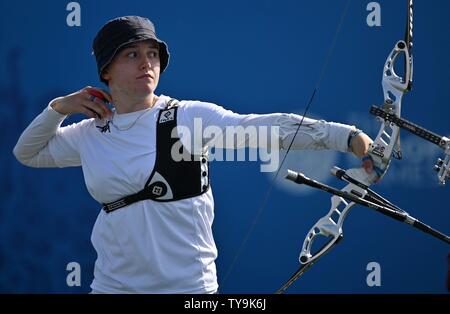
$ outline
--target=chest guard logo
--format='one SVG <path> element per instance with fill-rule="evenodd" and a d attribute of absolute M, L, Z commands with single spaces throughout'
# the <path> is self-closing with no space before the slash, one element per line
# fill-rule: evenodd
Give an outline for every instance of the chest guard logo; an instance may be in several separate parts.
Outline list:
<path fill-rule="evenodd" d="M 159 123 L 163 123 L 174 120 L 175 115 L 174 114 L 175 109 L 170 109 L 161 114 L 159 121 Z"/>
<path fill-rule="evenodd" d="M 168 190 L 168 189 L 167 185 L 164 182 L 158 181 L 153 183 L 149 186 L 148 190 L 153 196 L 157 197 L 161 197 L 167 194 Z"/>

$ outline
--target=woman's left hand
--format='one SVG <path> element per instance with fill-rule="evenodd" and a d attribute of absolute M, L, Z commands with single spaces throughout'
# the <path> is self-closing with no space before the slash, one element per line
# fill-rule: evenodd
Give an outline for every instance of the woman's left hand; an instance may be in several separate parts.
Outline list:
<path fill-rule="evenodd" d="M 350 146 L 350 151 L 359 158 L 361 159 L 366 156 L 367 156 L 370 145 L 373 141 L 369 136 L 362 132 L 361 132 L 352 139 Z M 365 158 L 363 161 L 363 167 L 366 171 L 367 173 L 371 173 L 373 169 L 373 163 L 371 158 Z"/>

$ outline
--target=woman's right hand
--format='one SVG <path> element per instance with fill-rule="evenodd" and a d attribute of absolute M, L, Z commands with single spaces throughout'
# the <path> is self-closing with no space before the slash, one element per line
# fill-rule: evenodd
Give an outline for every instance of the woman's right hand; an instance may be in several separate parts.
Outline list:
<path fill-rule="evenodd" d="M 61 114 L 66 115 L 80 113 L 92 118 L 98 118 L 102 119 L 110 117 L 113 114 L 105 102 L 97 97 L 92 97 L 90 91 L 100 92 L 108 102 L 112 102 L 112 99 L 110 95 L 104 91 L 98 88 L 95 88 L 88 86 L 76 92 L 63 97 L 59 97 L 53 100 L 50 105 L 53 109 Z"/>

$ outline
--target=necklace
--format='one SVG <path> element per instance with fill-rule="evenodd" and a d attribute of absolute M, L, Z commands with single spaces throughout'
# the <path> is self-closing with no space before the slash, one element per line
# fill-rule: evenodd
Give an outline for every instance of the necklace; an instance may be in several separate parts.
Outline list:
<path fill-rule="evenodd" d="M 115 113 L 112 118 L 112 119 L 108 121 L 108 123 L 110 122 L 116 130 L 121 131 L 126 131 L 132 128 L 142 116 L 152 108 L 151 106 L 150 108 L 146 109 L 135 119 L 131 125 L 125 128 L 119 128 L 114 122 Z"/>
<path fill-rule="evenodd" d="M 125 128 L 119 128 L 114 122 L 115 112 L 111 120 L 108 120 L 107 125 L 104 126 L 104 128 L 107 127 L 107 130 L 101 131 L 104 132 L 109 131 L 109 124 L 111 123 L 116 130 L 121 131 L 126 131 L 132 128 L 143 115 L 153 108 L 158 99 L 158 97 L 154 97 L 151 107 L 148 108 L 144 110 L 143 111 L 134 121 L 131 125 Z"/>

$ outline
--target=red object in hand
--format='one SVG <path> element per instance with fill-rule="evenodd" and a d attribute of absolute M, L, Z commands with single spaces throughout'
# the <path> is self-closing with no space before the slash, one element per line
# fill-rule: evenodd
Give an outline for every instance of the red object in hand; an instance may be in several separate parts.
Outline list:
<path fill-rule="evenodd" d="M 101 100 L 106 104 L 110 103 L 109 102 L 103 94 L 99 91 L 95 89 L 91 88 L 86 88 L 87 91 L 91 96 L 90 100 L 93 101 L 97 98 Z M 102 119 L 102 118 L 99 113 L 89 108 L 87 108 L 95 114 L 98 119 Z"/>
<path fill-rule="evenodd" d="M 106 103 L 108 103 L 108 101 L 102 93 L 94 89 L 87 89 L 87 90 L 90 95 L 97 97 L 95 98 L 98 98 Z"/>

